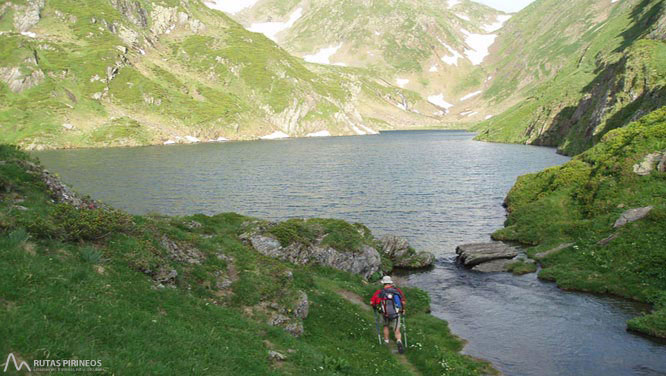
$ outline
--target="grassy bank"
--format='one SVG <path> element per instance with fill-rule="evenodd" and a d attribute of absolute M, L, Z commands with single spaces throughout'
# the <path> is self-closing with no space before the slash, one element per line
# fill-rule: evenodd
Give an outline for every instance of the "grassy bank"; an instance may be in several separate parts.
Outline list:
<path fill-rule="evenodd" d="M 533 246 L 527 253 L 532 256 L 569 242 L 573 245 L 539 259 L 543 267 L 539 277 L 554 281 L 562 288 L 601 293 L 607 293 L 654 304 L 654 313 L 629 321 L 629 328 L 654 336 L 666 337 L 666 173 L 655 170 L 643 177 L 634 172 L 634 165 L 641 163 L 648 154 L 666 151 L 666 108 L 662 108 L 623 128 L 609 132 L 599 144 L 560 167 L 554 167 L 535 174 L 520 177 L 506 199 L 509 215 L 504 228 L 493 234 L 494 239 L 516 241 Z M 614 229 L 615 222 L 627 209 L 653 206 L 647 217 Z"/>
<path fill-rule="evenodd" d="M 230 213 L 213 216 L 196 215 L 191 217 L 133 216 L 85 200 L 79 204 L 55 203 L 38 166 L 13 147 L 0 146 L 0 317 L 5 325 L 0 326 L 0 354 L 12 353 L 31 364 L 36 359 L 100 359 L 108 374 L 240 374 L 269 375 L 292 374 L 355 375 L 383 374 L 408 375 L 414 370 L 423 375 L 476 375 L 492 372 L 488 365 L 459 354 L 463 343 L 450 333 L 446 323 L 429 315 L 428 295 L 419 289 L 407 289 L 410 345 L 406 364 L 377 342 L 372 312 L 343 298 L 339 291 L 349 291 L 368 301 L 376 286 L 356 275 L 317 266 L 296 266 L 260 255 L 238 237 L 258 220 Z M 341 221 L 319 220 L 330 234 L 342 234 L 354 227 Z M 352 248 L 367 238 L 354 236 L 350 242 L 332 235 L 327 244 Z M 299 226 L 282 225 L 284 241 L 291 236 L 312 236 L 298 234 Z M 308 314 L 303 319 L 302 294 L 307 294 Z M 301 326 L 304 333 L 298 338 L 286 331 Z M 284 360 L 271 359 L 268 351 L 276 351 L 285 356 Z"/>

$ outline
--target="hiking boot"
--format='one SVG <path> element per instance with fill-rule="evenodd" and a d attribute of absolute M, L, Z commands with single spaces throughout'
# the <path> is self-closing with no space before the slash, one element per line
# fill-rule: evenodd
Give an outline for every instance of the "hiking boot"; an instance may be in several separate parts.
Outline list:
<path fill-rule="evenodd" d="M 397 341 L 398 352 L 401 354 L 404 354 L 404 349 L 403 345 L 401 341 Z"/>

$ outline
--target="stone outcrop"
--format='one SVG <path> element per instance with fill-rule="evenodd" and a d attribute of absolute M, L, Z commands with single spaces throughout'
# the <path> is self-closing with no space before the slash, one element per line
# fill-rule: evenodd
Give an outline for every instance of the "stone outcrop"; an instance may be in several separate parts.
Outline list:
<path fill-rule="evenodd" d="M 15 29 L 20 32 L 26 32 L 39 22 L 41 17 L 40 13 L 45 4 L 45 0 L 28 0 L 24 6 L 14 5 L 14 12 L 15 10 L 13 21 Z"/>
<path fill-rule="evenodd" d="M 11 91 L 15 93 L 19 93 L 23 91 L 31 88 L 40 84 L 44 81 L 45 77 L 44 73 L 39 69 L 34 69 L 27 72 L 18 67 L 0 67 L 0 80 L 8 85 Z"/>
<path fill-rule="evenodd" d="M 618 228 L 623 226 L 629 223 L 637 221 L 647 216 L 653 208 L 653 206 L 647 206 L 649 207 L 637 208 L 628 210 L 623 213 L 614 224 L 614 228 Z"/>
<path fill-rule="evenodd" d="M 201 264 L 205 260 L 205 256 L 202 252 L 195 248 L 191 246 L 180 245 L 180 244 L 170 239 L 164 234 L 161 240 L 161 244 L 168 252 L 170 258 L 176 261 L 189 264 Z"/>
<path fill-rule="evenodd" d="M 650 175 L 655 169 L 659 172 L 666 172 L 666 152 L 660 152 L 656 153 L 647 154 L 642 161 L 638 163 L 633 166 L 633 170 L 637 175 L 644 176 Z"/>
<path fill-rule="evenodd" d="M 518 251 L 514 248 L 500 242 L 494 242 L 492 243 L 483 243 L 467 244 L 458 246 L 456 250 L 460 262 L 467 267 L 473 267 L 480 264 L 499 259 L 512 259 L 518 255 Z"/>
<path fill-rule="evenodd" d="M 393 263 L 394 267 L 408 269 L 417 269 L 429 267 L 434 263 L 435 257 L 432 253 L 423 251 L 419 252 L 415 251 L 409 244 L 407 239 L 392 235 L 388 235 L 381 238 L 382 249 L 382 253 L 390 259 Z"/>
<path fill-rule="evenodd" d="M 269 235 L 254 234 L 249 236 L 249 242 L 257 251 L 267 256 L 300 265 L 311 263 L 335 268 L 341 270 L 361 275 L 366 278 L 379 271 L 381 267 L 381 259 L 379 253 L 373 248 L 367 245 L 363 245 L 359 251 L 354 253 L 348 252 L 342 252 L 327 246 L 323 246 L 320 242 L 310 245 L 295 243 L 283 248 L 278 240 Z"/>
<path fill-rule="evenodd" d="M 309 309 L 309 302 L 307 294 L 299 289 L 296 299 L 292 305 L 294 309 L 290 309 L 286 306 L 275 302 L 270 303 L 266 302 L 260 304 L 255 308 L 261 311 L 269 311 L 269 318 L 267 322 L 269 325 L 283 328 L 287 332 L 297 337 L 301 336 L 304 331 L 302 320 L 308 317 Z"/>

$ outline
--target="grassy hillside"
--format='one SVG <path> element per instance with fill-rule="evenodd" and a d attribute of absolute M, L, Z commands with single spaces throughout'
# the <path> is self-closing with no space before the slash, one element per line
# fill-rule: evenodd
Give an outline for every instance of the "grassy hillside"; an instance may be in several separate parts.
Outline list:
<path fill-rule="evenodd" d="M 562 288 L 617 295 L 654 304 L 655 310 L 652 314 L 631 320 L 628 327 L 654 336 L 666 337 L 666 108 L 662 108 L 623 128 L 608 132 L 599 144 L 560 167 L 550 168 L 539 173 L 520 177 L 506 199 L 509 216 L 504 229 L 497 231 L 492 237 L 501 240 L 517 241 L 533 246 L 528 252 L 530 256 L 539 258 L 543 268 L 539 274 L 541 278 L 555 281 Z M 653 206 L 647 217 L 618 228 L 613 227 L 625 210 Z M 651 165 L 655 169 L 644 176 L 636 174 L 634 166 L 641 163 L 651 153 L 660 153 L 664 161 L 659 172 L 659 161 Z M 570 243 L 564 250 L 552 253 L 542 258 L 536 254 Z"/>
<path fill-rule="evenodd" d="M 407 288 L 410 349 L 404 358 L 377 344 L 373 315 L 365 305 L 377 285 L 352 274 L 315 266 L 297 266 L 263 256 L 240 239 L 249 226 L 268 225 L 262 221 L 230 213 L 213 216 L 196 215 L 191 217 L 132 216 L 68 194 L 67 202 L 54 202 L 64 191 L 55 180 L 15 147 L 0 146 L 0 316 L 4 324 L 0 328 L 0 350 L 32 363 L 32 359 L 99 359 L 109 374 L 141 374 L 366 375 L 370 374 L 477 375 L 492 372 L 487 365 L 458 354 L 463 342 L 451 335 L 446 323 L 429 315 L 429 296 L 418 289 Z M 341 221 L 317 220 L 333 235 L 343 234 Z M 330 246 L 353 247 L 355 242 L 331 235 Z M 282 361 L 268 356 L 274 350 L 287 357 Z M 341 293 L 358 298 L 359 305 L 345 299 Z M 302 330 L 300 338 L 287 333 Z M 303 295 L 309 302 L 303 307 Z"/>
<path fill-rule="evenodd" d="M 378 80 L 367 71 L 332 67 L 306 66 L 302 60 L 291 56 L 264 36 L 249 32 L 221 12 L 209 9 L 199 1 L 162 0 L 158 1 L 87 1 L 57 0 L 42 2 L 35 0 L 14 0 L 0 5 L 0 142 L 19 144 L 29 148 L 131 145 L 215 140 L 220 137 L 231 139 L 250 139 L 280 131 L 295 137 L 325 130 L 334 135 L 372 133 L 376 128 L 427 124 L 437 120 L 398 109 L 403 103 L 427 105 L 418 94 L 395 87 Z"/>
<path fill-rule="evenodd" d="M 606 132 L 624 125 L 666 104 L 664 89 L 666 82 L 666 35 L 663 29 L 665 11 L 663 2 L 653 0 L 610 2 L 598 0 L 575 0 L 561 1 L 541 0 L 533 3 L 510 20 L 500 35 L 486 69 L 495 72 L 492 85 L 483 93 L 483 99 L 498 111 L 508 110 L 478 126 L 479 139 L 492 141 L 526 143 L 559 147 L 562 152 L 572 155 L 581 152 L 600 140 Z"/>

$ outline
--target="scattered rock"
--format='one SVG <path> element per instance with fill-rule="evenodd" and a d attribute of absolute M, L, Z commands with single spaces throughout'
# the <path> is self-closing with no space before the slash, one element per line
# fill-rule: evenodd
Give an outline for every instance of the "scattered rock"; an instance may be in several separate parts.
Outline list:
<path fill-rule="evenodd" d="M 498 259 L 476 265 L 471 269 L 474 271 L 487 273 L 498 272 L 507 272 L 510 265 L 516 262 L 515 260 L 507 259 Z"/>
<path fill-rule="evenodd" d="M 271 236 L 257 234 L 251 235 L 248 234 L 250 244 L 259 252 L 267 256 L 290 262 L 294 264 L 301 265 L 311 263 L 332 267 L 341 270 L 361 275 L 365 278 L 367 278 L 381 269 L 381 259 L 379 253 L 372 247 L 364 245 L 359 252 L 352 253 L 342 252 L 327 246 L 323 246 L 319 243 L 307 246 L 302 244 L 293 244 L 287 247 L 282 247 L 279 241 Z"/>
<path fill-rule="evenodd" d="M 559 252 L 574 245 L 574 243 L 566 243 L 558 246 L 552 249 L 542 252 L 535 254 L 535 258 L 537 259 L 541 259 L 551 255 Z"/>
<path fill-rule="evenodd" d="M 68 130 L 72 130 L 76 127 L 70 123 L 65 123 L 61 126 L 65 129 Z"/>
<path fill-rule="evenodd" d="M 666 152 L 662 153 L 658 152 L 649 154 L 644 157 L 643 161 L 634 165 L 633 168 L 633 172 L 641 176 L 645 176 L 649 175 L 653 172 L 656 166 L 659 171 L 663 172 L 663 170 L 666 166 L 664 166 L 666 157 Z"/>
<path fill-rule="evenodd" d="M 614 233 L 608 237 L 599 241 L 597 244 L 600 245 L 604 246 L 608 244 L 612 241 L 618 237 L 619 237 L 619 233 Z"/>
<path fill-rule="evenodd" d="M 629 223 L 637 221 L 643 218 L 648 215 L 653 208 L 653 206 L 647 206 L 649 207 L 638 208 L 632 209 L 625 211 L 615 223 L 613 228 L 618 228 L 623 226 Z"/>
<path fill-rule="evenodd" d="M 272 316 L 268 321 L 269 325 L 282 328 L 289 333 L 297 337 L 301 336 L 304 331 L 303 325 L 301 321 L 297 319 L 292 319 L 283 314 L 277 313 Z"/>
<path fill-rule="evenodd" d="M 161 245 L 169 252 L 169 257 L 176 261 L 191 264 L 201 264 L 205 258 L 204 254 L 197 249 L 189 245 L 185 246 L 180 245 L 174 241 L 170 239 L 164 234 L 161 240 Z"/>
<path fill-rule="evenodd" d="M 382 247 L 382 251 L 386 256 L 390 258 L 395 268 L 418 269 L 428 267 L 434 263 L 435 257 L 432 253 L 423 251 L 421 252 L 416 252 L 413 248 L 409 246 L 407 239 L 389 234 L 381 239 Z"/>
<path fill-rule="evenodd" d="M 196 221 L 192 220 L 192 221 L 187 222 L 184 224 L 187 228 L 191 230 L 201 228 L 202 226 L 202 224 Z"/>
<path fill-rule="evenodd" d="M 175 269 L 170 269 L 161 267 L 157 272 L 152 275 L 153 279 L 158 285 L 162 285 L 163 288 L 165 284 L 166 285 L 175 285 L 175 283 L 178 273 Z"/>
<path fill-rule="evenodd" d="M 26 207 L 19 205 L 14 205 L 13 208 L 20 211 L 28 211 L 30 210 Z"/>
<path fill-rule="evenodd" d="M 282 361 L 286 360 L 286 356 L 276 351 L 270 350 L 269 353 L 269 359 L 272 361 Z"/>
<path fill-rule="evenodd" d="M 309 302 L 307 294 L 303 291 L 299 291 L 299 296 L 294 310 L 294 314 L 298 319 L 303 319 L 307 318 L 309 311 Z"/>
<path fill-rule="evenodd" d="M 511 259 L 517 256 L 518 254 L 517 250 L 501 242 L 494 242 L 492 243 L 480 243 L 461 245 L 457 247 L 456 252 L 460 261 L 467 267 L 471 267 L 494 260 L 501 259 Z"/>

